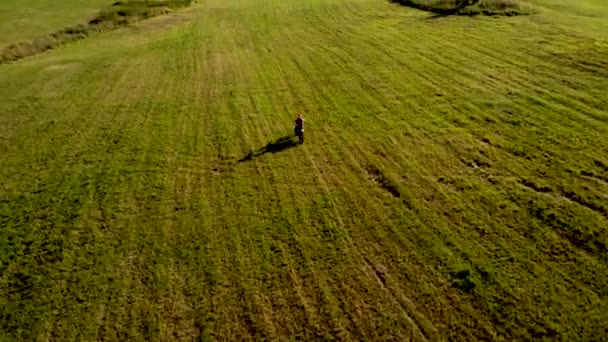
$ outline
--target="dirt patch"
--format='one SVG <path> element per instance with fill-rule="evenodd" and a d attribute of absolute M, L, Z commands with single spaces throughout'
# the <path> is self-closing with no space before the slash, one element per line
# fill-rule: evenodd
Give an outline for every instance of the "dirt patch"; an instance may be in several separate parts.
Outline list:
<path fill-rule="evenodd" d="M 560 196 L 580 205 L 599 213 L 605 216 L 608 216 L 608 209 L 601 203 L 601 199 L 596 196 L 591 195 L 591 196 L 580 195 L 580 194 L 574 191 L 562 191 L 561 193 L 557 192 L 557 193 L 549 186 L 541 185 L 534 181 L 529 179 L 520 179 L 519 183 L 526 187 L 535 191 L 535 192 L 548 194 L 551 193 L 556 196 Z"/>
<path fill-rule="evenodd" d="M 474 169 L 485 168 L 489 168 L 493 165 L 487 159 L 481 158 L 474 158 L 469 160 L 465 159 L 461 159 L 461 162 L 465 165 L 469 167 Z"/>
<path fill-rule="evenodd" d="M 387 270 L 385 266 L 381 264 L 377 263 L 373 263 L 372 265 L 377 281 L 383 285 L 381 286 L 386 286 Z"/>
<path fill-rule="evenodd" d="M 189 14 L 171 12 L 171 13 L 146 20 L 137 25 L 130 26 L 127 28 L 137 31 L 146 31 L 146 32 L 162 30 L 166 28 L 185 23 L 189 22 L 192 17 L 191 13 L 187 13 Z"/>
<path fill-rule="evenodd" d="M 397 198 L 401 198 L 401 193 L 398 188 L 395 182 L 389 178 L 380 170 L 376 167 L 372 165 L 365 165 L 364 168 L 368 175 L 371 181 L 377 184 L 382 188 L 388 192 L 393 196 Z"/>
<path fill-rule="evenodd" d="M 608 217 L 608 209 L 602 204 L 588 198 L 589 197 L 579 195 L 579 194 L 573 191 L 568 191 L 563 193 L 564 197 L 580 205 L 597 212 L 603 215 Z"/>
<path fill-rule="evenodd" d="M 589 178 L 606 183 L 608 183 L 608 177 L 598 174 L 592 171 L 587 171 L 583 170 L 582 172 L 581 170 L 581 176 Z"/>
<path fill-rule="evenodd" d="M 519 183 L 537 192 L 546 193 L 552 192 L 553 191 L 550 186 L 545 186 L 539 185 L 535 182 L 531 180 L 527 179 L 521 179 L 520 178 Z"/>
<path fill-rule="evenodd" d="M 594 163 L 596 166 L 600 168 L 604 171 L 608 171 L 608 165 L 602 161 L 600 160 L 595 160 Z"/>
<path fill-rule="evenodd" d="M 208 64 L 215 75 L 221 75 L 225 73 L 228 69 L 231 64 L 231 56 L 227 54 L 223 53 L 214 53 L 209 56 Z"/>
<path fill-rule="evenodd" d="M 174 9 L 191 5 L 193 0 L 146 1 L 145 1 L 120 1 L 107 8 L 100 10 L 96 16 L 85 24 L 68 27 L 45 36 L 39 37 L 32 40 L 9 45 L 0 51 L 0 64 L 14 61 L 46 51 L 68 43 L 86 38 L 92 33 L 112 30 L 139 21 L 169 13 Z"/>
<path fill-rule="evenodd" d="M 605 254 L 607 246 L 607 240 L 606 232 L 600 228 L 592 221 L 581 221 L 579 217 L 576 213 L 561 207 L 549 207 L 544 202 L 537 200 L 529 200 L 519 204 L 528 209 L 527 210 L 530 216 L 550 227 L 554 228 L 557 233 L 568 241 L 574 246 L 590 253 L 599 254 Z"/>
<path fill-rule="evenodd" d="M 52 65 L 47 67 L 42 70 L 46 71 L 63 71 L 76 68 L 77 67 L 81 64 L 80 63 L 74 62 L 72 63 L 68 63 Z"/>

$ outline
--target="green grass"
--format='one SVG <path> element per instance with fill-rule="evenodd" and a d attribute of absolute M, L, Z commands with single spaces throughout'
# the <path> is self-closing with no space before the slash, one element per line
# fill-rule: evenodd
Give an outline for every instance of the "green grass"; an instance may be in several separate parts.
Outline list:
<path fill-rule="evenodd" d="M 608 320 L 608 253 L 608 111 L 608 15 L 602 1 L 538 1 L 534 15 L 508 18 L 452 17 L 429 19 L 430 14 L 376 0 L 246 1 L 208 0 L 178 13 L 89 38 L 0 68 L 0 300 L 0 340 L 109 340 L 276 339 L 284 337 L 311 339 L 514 340 L 542 339 L 572 341 L 601 340 Z M 305 145 L 239 160 L 290 133 L 295 114 L 303 113 L 307 121 Z"/>

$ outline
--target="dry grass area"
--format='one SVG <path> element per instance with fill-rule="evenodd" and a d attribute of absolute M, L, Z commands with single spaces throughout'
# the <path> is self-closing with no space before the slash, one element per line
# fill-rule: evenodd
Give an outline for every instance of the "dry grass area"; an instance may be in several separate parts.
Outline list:
<path fill-rule="evenodd" d="M 68 27 L 52 33 L 29 40 L 11 44 L 5 47 L 0 50 L 0 64 L 14 61 L 46 51 L 68 43 L 83 39 L 94 33 L 111 30 L 137 22 L 146 19 L 169 13 L 174 9 L 189 6 L 193 2 L 190 0 L 138 0 L 136 1 L 119 1 L 103 9 L 96 15 L 86 23 Z"/>

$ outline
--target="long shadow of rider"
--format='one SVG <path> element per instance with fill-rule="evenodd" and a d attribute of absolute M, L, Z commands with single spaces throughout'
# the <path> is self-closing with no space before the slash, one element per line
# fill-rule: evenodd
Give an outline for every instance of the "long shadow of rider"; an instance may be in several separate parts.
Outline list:
<path fill-rule="evenodd" d="M 269 143 L 265 146 L 255 151 L 250 152 L 238 162 L 243 162 L 251 160 L 256 157 L 262 156 L 267 153 L 275 153 L 283 151 L 297 146 L 298 144 L 294 139 L 294 135 L 286 135 L 274 141 Z"/>

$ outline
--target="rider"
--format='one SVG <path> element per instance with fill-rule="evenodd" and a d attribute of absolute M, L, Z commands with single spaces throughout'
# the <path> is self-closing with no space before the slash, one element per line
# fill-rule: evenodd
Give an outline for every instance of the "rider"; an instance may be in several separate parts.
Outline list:
<path fill-rule="evenodd" d="M 304 120 L 301 114 L 299 114 L 295 121 L 294 126 L 295 131 L 295 135 L 299 138 L 300 143 L 303 143 L 304 139 Z"/>

